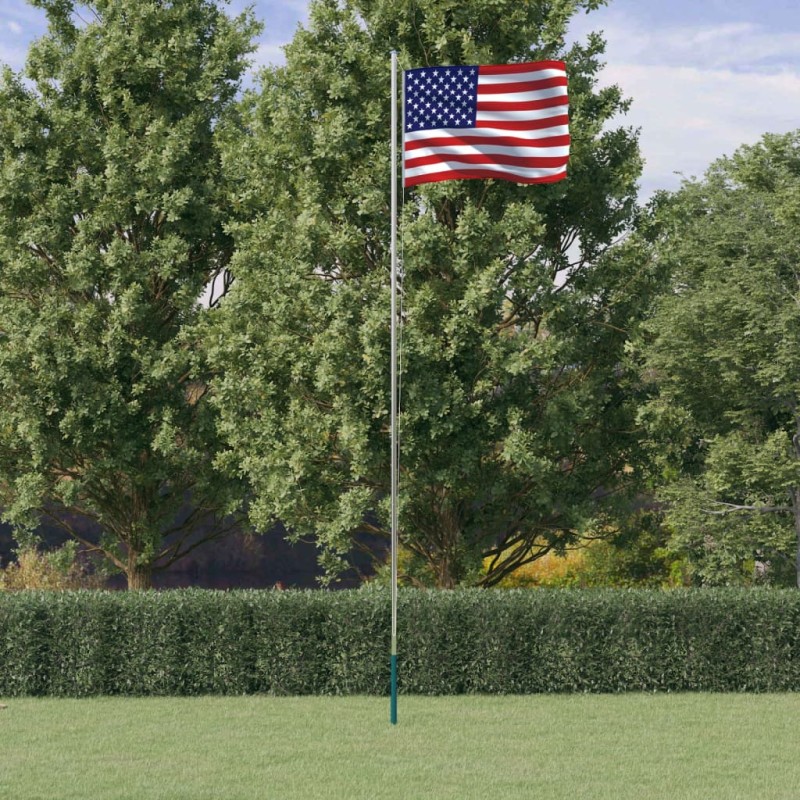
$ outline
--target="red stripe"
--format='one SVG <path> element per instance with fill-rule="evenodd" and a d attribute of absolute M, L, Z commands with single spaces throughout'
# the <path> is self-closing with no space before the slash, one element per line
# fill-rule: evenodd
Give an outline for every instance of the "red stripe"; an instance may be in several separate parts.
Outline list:
<path fill-rule="evenodd" d="M 405 166 L 407 170 L 422 166 L 445 162 L 455 162 L 467 164 L 499 164 L 529 168 L 552 168 L 566 166 L 569 156 L 549 157 L 527 157 L 497 154 L 466 154 L 462 155 L 446 154 L 425 156 L 416 158 L 406 159 Z"/>
<path fill-rule="evenodd" d="M 511 123 L 512 127 L 509 127 L 509 123 L 504 122 L 478 121 L 472 130 L 477 130 L 483 128 L 492 128 L 506 130 L 539 130 L 557 126 L 568 125 L 569 121 L 568 115 L 561 115 L 540 119 L 524 121 L 520 124 L 516 123 Z"/>
<path fill-rule="evenodd" d="M 515 64 L 485 65 L 479 65 L 479 74 L 493 75 L 504 74 L 510 74 L 533 71 L 539 69 L 558 69 L 566 71 L 566 66 L 564 61 L 540 61 Z"/>
<path fill-rule="evenodd" d="M 522 81 L 497 84 L 484 84 L 478 83 L 478 94 L 486 94 L 533 91 L 560 86 L 568 86 L 566 75 L 558 77 L 531 81 Z"/>
<path fill-rule="evenodd" d="M 551 127 L 558 124 L 566 124 L 567 117 L 560 117 L 552 117 L 539 120 L 505 121 L 484 121 L 478 120 L 473 130 L 478 130 L 484 128 L 488 129 L 509 130 L 534 130 Z M 562 122 L 554 122 L 554 120 L 565 120 Z"/>
<path fill-rule="evenodd" d="M 510 136 L 495 137 L 487 136 L 439 137 L 407 141 L 404 146 L 405 151 L 412 151 L 416 149 L 428 147 L 454 146 L 491 145 L 510 147 L 523 147 L 530 148 L 570 146 L 571 138 L 569 134 L 561 136 L 547 137 L 533 140 Z"/>
<path fill-rule="evenodd" d="M 557 107 L 561 105 L 568 105 L 568 99 L 566 95 L 538 100 L 513 102 L 493 101 L 477 101 L 477 111 L 523 111 Z"/>
<path fill-rule="evenodd" d="M 408 178 L 404 182 L 405 188 L 425 183 L 437 182 L 454 179 L 494 179 L 526 184 L 547 183 L 553 183 L 565 179 L 567 175 L 566 171 L 549 176 L 534 178 L 521 177 L 514 174 L 477 169 L 470 169 L 466 170 L 451 170 Z"/>

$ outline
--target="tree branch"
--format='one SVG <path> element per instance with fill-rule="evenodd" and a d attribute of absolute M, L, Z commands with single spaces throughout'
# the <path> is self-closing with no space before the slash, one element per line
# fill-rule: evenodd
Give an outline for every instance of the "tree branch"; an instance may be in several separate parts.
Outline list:
<path fill-rule="evenodd" d="M 74 539 L 86 548 L 87 552 L 100 552 L 120 569 L 124 572 L 126 571 L 126 566 L 114 553 L 87 539 L 77 532 L 72 525 L 42 507 L 39 509 L 40 513 L 49 518 L 56 524 L 63 529 Z"/>
<path fill-rule="evenodd" d="M 729 503 L 721 501 L 713 501 L 713 505 L 725 507 L 720 510 L 702 509 L 703 513 L 720 516 L 739 512 L 751 514 L 786 513 L 793 513 L 794 509 L 789 506 L 768 506 L 737 504 Z"/>

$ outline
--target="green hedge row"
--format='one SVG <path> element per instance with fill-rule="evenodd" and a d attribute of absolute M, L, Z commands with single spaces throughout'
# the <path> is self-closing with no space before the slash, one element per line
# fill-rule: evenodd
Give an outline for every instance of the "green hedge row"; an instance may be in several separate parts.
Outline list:
<path fill-rule="evenodd" d="M 423 694 L 659 691 L 800 691 L 800 592 L 789 590 L 697 590 L 664 592 L 640 590 L 468 590 L 449 592 L 400 590 L 398 631 L 401 692 Z M 39 592 L 0 595 L 0 696 L 31 695 L 79 696 L 100 694 L 173 695 L 265 693 L 281 694 L 386 694 L 389 682 L 389 590 L 372 589 L 336 592 L 253 591 L 219 592 L 196 590 L 136 593 L 82 592 L 49 593 Z"/>

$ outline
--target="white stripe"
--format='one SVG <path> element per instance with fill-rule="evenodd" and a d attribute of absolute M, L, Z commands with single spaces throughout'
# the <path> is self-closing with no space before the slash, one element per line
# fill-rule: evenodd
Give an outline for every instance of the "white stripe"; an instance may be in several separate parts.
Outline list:
<path fill-rule="evenodd" d="M 535 140 L 557 136 L 564 136 L 569 134 L 569 129 L 567 125 L 558 125 L 535 130 L 505 130 L 490 128 L 445 128 L 406 132 L 403 137 L 405 142 L 424 140 L 432 138 L 447 138 L 451 137 L 468 138 L 472 136 L 491 137 L 511 137 Z"/>
<path fill-rule="evenodd" d="M 525 72 L 501 74 L 481 74 L 479 71 L 478 82 L 479 86 L 495 84 L 499 84 L 510 83 L 520 81 L 527 81 L 540 80 L 557 77 L 563 77 L 567 75 L 565 69 L 546 68 L 537 70 Z"/>
<path fill-rule="evenodd" d="M 528 168 L 496 164 L 466 164 L 462 162 L 440 162 L 406 169 L 406 178 L 413 178 L 418 176 L 451 171 L 479 170 L 511 173 L 520 177 L 531 178 L 548 177 L 566 172 L 566 167 L 542 168 Z"/>
<path fill-rule="evenodd" d="M 497 154 L 530 158 L 531 157 L 541 158 L 564 157 L 569 155 L 569 146 L 553 147 L 507 147 L 481 144 L 483 145 L 466 146 L 452 145 L 413 149 L 405 154 L 406 160 L 435 155 L 493 155 Z"/>
<path fill-rule="evenodd" d="M 563 115 L 567 113 L 567 104 L 540 109 L 528 110 L 522 112 L 518 111 L 487 111 L 477 110 L 476 122 L 496 122 L 503 121 L 520 122 L 559 116 Z"/>
<path fill-rule="evenodd" d="M 551 98 L 551 97 L 566 96 L 568 93 L 566 86 L 557 86 L 544 89 L 524 92 L 502 93 L 480 93 L 478 96 L 478 102 L 486 101 L 497 102 L 525 102 Z"/>

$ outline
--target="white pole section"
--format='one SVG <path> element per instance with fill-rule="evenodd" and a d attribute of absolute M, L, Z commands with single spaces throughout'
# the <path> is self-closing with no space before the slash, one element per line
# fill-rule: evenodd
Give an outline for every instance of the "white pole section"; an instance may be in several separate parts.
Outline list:
<path fill-rule="evenodd" d="M 398 491 L 399 453 L 397 423 L 398 410 L 397 373 L 397 314 L 396 305 L 397 283 L 397 108 L 397 52 L 392 50 L 391 57 L 391 256 L 391 435 L 391 608 L 391 683 L 390 720 L 391 724 L 397 724 L 397 592 L 398 570 Z"/>

